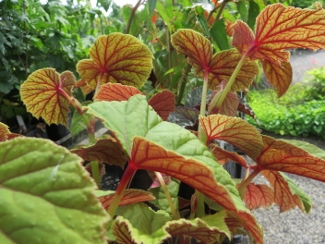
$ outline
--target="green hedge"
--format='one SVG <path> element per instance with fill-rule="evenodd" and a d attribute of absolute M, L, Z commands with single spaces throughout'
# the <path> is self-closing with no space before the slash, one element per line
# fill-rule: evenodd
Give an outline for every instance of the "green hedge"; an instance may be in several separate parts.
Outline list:
<path fill-rule="evenodd" d="M 249 93 L 248 100 L 249 105 L 251 106 L 257 118 L 257 122 L 251 118 L 248 118 L 248 122 L 255 125 L 260 128 L 281 135 L 304 136 L 320 136 L 325 139 L 325 68 L 320 69 L 316 69 L 309 72 L 310 78 L 303 82 L 298 83 L 290 87 L 286 94 L 282 98 L 278 99 L 274 90 L 269 89 L 261 91 L 254 90 Z"/>

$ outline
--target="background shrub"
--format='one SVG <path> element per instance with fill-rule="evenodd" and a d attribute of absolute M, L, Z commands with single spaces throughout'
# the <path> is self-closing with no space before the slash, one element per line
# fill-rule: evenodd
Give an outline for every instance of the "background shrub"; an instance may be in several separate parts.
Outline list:
<path fill-rule="evenodd" d="M 308 78 L 302 82 L 292 85 L 284 96 L 279 99 L 273 89 L 268 89 L 260 91 L 254 90 L 249 93 L 248 100 L 249 103 L 256 115 L 257 121 L 250 118 L 247 120 L 251 123 L 262 129 L 281 135 L 304 136 L 306 137 L 315 135 L 325 138 L 325 68 L 318 69 L 314 69 L 308 72 Z"/>

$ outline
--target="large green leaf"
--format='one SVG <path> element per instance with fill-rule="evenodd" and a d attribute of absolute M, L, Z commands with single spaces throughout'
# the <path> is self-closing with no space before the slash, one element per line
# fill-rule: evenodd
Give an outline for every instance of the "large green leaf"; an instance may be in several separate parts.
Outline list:
<path fill-rule="evenodd" d="M 188 176 L 188 183 L 199 190 L 205 192 L 209 188 L 219 190 L 221 205 L 225 206 L 229 209 L 235 210 L 234 202 L 241 203 L 240 199 L 235 200 L 238 196 L 238 192 L 234 183 L 227 172 L 215 161 L 213 155 L 204 144 L 201 143 L 194 134 L 174 124 L 163 121 L 148 104 L 144 96 L 140 95 L 135 95 L 127 101 L 123 102 L 108 102 L 104 101 L 91 104 L 88 107 L 88 112 L 101 119 L 106 127 L 115 132 L 124 149 L 128 154 L 132 161 L 136 163 L 139 167 L 154 170 L 153 167 L 165 167 L 155 170 L 171 175 L 180 170 L 178 177 Z M 146 147 L 150 147 L 151 155 L 146 155 L 142 150 Z M 172 160 L 174 161 L 173 165 L 169 167 L 165 164 Z M 201 177 L 197 176 L 195 180 L 191 175 L 196 173 L 202 175 Z M 192 168 L 192 171 L 181 168 L 186 164 L 188 169 Z M 153 156 L 155 164 L 146 163 L 152 160 Z M 207 184 L 207 177 L 211 182 L 212 186 Z M 214 176 L 212 171 L 218 172 Z M 167 166 L 169 172 L 165 172 Z M 110 113 L 105 112 L 110 110 Z M 172 150 L 167 152 L 165 150 Z M 138 137 L 144 137 L 143 139 Z"/>
<path fill-rule="evenodd" d="M 248 212 L 239 196 L 234 182 L 226 171 L 215 160 L 213 155 L 205 145 L 193 134 L 177 125 L 163 121 L 149 105 L 143 95 L 134 95 L 128 101 L 118 102 L 108 102 L 104 101 L 94 103 L 88 106 L 88 112 L 99 118 L 103 122 L 105 126 L 113 131 L 130 158 L 130 163 L 137 169 L 144 169 L 158 171 L 183 181 L 217 202 L 226 209 L 233 211 L 236 215 L 257 240 L 260 240 L 262 235 L 253 216 Z"/>
<path fill-rule="evenodd" d="M 86 171 L 81 165 L 81 159 L 67 150 L 47 140 L 32 138 L 18 138 L 1 143 L 0 150 L 0 194 L 1 198 L 0 205 L 0 243 L 28 243 L 39 244 L 54 243 L 106 243 L 104 237 L 104 225 L 108 217 L 93 193 L 95 185 Z"/>

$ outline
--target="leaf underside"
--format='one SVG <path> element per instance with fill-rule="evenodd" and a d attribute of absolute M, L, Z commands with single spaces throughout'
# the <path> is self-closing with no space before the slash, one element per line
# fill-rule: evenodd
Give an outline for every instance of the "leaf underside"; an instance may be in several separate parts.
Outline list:
<path fill-rule="evenodd" d="M 90 49 L 90 55 L 91 59 L 80 60 L 77 65 L 77 70 L 80 75 L 92 88 L 96 87 L 97 83 L 104 84 L 109 83 L 120 83 L 124 85 L 130 85 L 138 88 L 142 87 L 148 78 L 152 69 L 152 61 L 153 55 L 147 46 L 131 35 L 119 33 L 112 33 L 108 35 L 99 36 L 96 41 Z"/>
<path fill-rule="evenodd" d="M 62 124 L 68 127 L 68 115 L 70 110 L 69 108 L 70 104 L 68 99 L 62 95 L 61 89 L 68 95 L 71 95 L 71 90 L 75 83 L 75 80 L 72 73 L 67 71 L 61 74 L 57 73 L 54 68 L 45 68 L 36 71 L 31 74 L 26 81 L 22 84 L 20 92 L 21 98 L 26 106 L 28 111 L 32 113 L 34 117 L 38 118 L 42 117 L 46 122 L 48 124 Z"/>

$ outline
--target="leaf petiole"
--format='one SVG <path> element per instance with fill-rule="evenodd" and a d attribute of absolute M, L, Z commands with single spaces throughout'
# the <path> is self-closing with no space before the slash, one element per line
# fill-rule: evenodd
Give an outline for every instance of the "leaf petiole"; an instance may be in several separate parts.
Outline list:
<path fill-rule="evenodd" d="M 101 189 L 100 185 L 101 187 L 100 181 L 101 183 L 100 177 L 99 166 L 98 162 L 95 161 L 91 161 L 91 168 L 92 176 L 95 181 L 99 190 L 100 189 Z"/>
<path fill-rule="evenodd" d="M 233 85 L 237 76 L 245 61 L 247 57 L 245 54 L 240 60 L 237 65 L 235 69 L 227 83 L 220 96 L 214 96 L 211 101 L 210 104 L 211 107 L 215 107 L 218 109 L 221 107 L 227 95 L 231 90 L 231 88 Z"/>
<path fill-rule="evenodd" d="M 252 173 L 237 186 L 238 190 L 239 193 L 241 198 L 243 199 L 245 194 L 245 192 L 247 188 L 247 187 L 252 181 L 261 171 L 258 167 L 252 172 Z M 248 168 L 247 170 L 249 170 Z"/>
<path fill-rule="evenodd" d="M 125 171 L 117 188 L 110 205 L 107 211 L 111 218 L 109 224 L 108 222 L 108 226 L 110 226 L 115 214 L 119 204 L 123 196 L 124 192 L 137 169 L 132 163 L 128 163 L 130 164 L 127 166 Z"/>
<path fill-rule="evenodd" d="M 180 217 L 179 213 L 175 207 L 170 195 L 170 194 L 167 188 L 164 180 L 160 172 L 155 172 L 155 174 L 163 190 L 167 200 L 172 213 L 173 217 L 175 220 L 180 219 Z"/>
<path fill-rule="evenodd" d="M 208 84 L 208 80 L 209 72 L 206 70 L 205 69 L 204 78 L 202 92 L 200 110 L 200 116 L 206 116 L 206 104 L 207 98 Z M 197 198 L 197 206 L 196 215 L 197 217 L 201 217 L 205 216 L 205 211 L 204 200 L 203 196 L 200 192 L 196 190 Z M 198 139 L 205 144 L 206 144 L 206 135 L 199 122 L 198 129 Z"/>
<path fill-rule="evenodd" d="M 95 140 L 95 125 L 94 118 L 90 120 L 89 119 L 85 114 L 83 109 L 82 106 L 78 100 L 73 97 L 68 95 L 63 89 L 59 89 L 60 94 L 66 98 L 69 102 L 76 110 L 81 116 L 86 126 L 88 135 L 89 143 L 93 143 Z"/>

